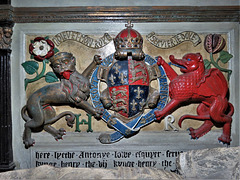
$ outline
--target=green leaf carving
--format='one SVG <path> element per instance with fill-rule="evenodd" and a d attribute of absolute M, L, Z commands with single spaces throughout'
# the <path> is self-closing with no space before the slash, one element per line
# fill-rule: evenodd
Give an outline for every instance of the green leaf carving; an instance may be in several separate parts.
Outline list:
<path fill-rule="evenodd" d="M 55 82 L 59 81 L 57 76 L 52 72 L 47 72 L 49 73 L 46 73 L 45 77 L 45 81 L 49 83 Z"/>
<path fill-rule="evenodd" d="M 39 64 L 37 62 L 33 61 L 27 61 L 23 63 L 22 64 L 22 65 L 26 72 L 27 73 L 31 75 L 38 72 L 39 66 Z"/>
<path fill-rule="evenodd" d="M 54 53 L 55 54 L 60 51 L 56 48 L 53 49 Z"/>
<path fill-rule="evenodd" d="M 209 60 L 205 59 L 203 60 L 204 62 L 205 69 L 210 69 L 211 67 L 211 62 Z"/>
<path fill-rule="evenodd" d="M 226 64 L 226 63 L 234 56 L 230 54 L 226 51 L 221 51 L 220 54 L 219 59 L 220 59 L 222 63 Z"/>

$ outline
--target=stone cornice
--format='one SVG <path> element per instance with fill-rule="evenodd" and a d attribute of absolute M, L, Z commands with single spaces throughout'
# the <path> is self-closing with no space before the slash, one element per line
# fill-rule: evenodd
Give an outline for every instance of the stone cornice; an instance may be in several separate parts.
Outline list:
<path fill-rule="evenodd" d="M 126 22 L 127 20 L 131 20 L 134 22 L 239 22 L 239 6 L 203 6 L 199 7 L 195 6 L 154 6 L 110 7 L 84 6 L 86 7 L 35 7 L 27 8 L 23 7 L 13 8 L 14 15 L 12 20 L 16 23 L 31 23 L 70 22 Z M 2 16 L 6 16 L 5 14 Z"/>
<path fill-rule="evenodd" d="M 13 20 L 13 7 L 10 5 L 0 5 L 0 22 L 14 21 Z"/>
<path fill-rule="evenodd" d="M 108 6 L 100 7 L 96 6 L 62 7 L 15 7 L 15 8 L 10 5 L 0 5 L 0 22 L 30 23 L 71 22 L 126 22 L 127 20 L 131 20 L 134 22 L 239 22 L 240 6 L 200 6 L 202 7 L 194 6 L 142 6 L 114 7 Z"/>

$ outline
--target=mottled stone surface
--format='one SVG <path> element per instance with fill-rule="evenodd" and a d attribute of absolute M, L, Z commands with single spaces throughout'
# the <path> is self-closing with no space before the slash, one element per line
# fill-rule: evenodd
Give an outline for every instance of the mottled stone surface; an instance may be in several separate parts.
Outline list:
<path fill-rule="evenodd" d="M 77 179 L 160 179 L 164 180 L 166 179 L 177 180 L 182 179 L 181 176 L 177 175 L 177 174 L 161 170 L 154 169 L 148 168 L 120 168 L 116 170 L 99 169 L 93 168 L 94 169 L 88 168 L 55 168 L 51 166 L 45 165 L 36 168 L 20 170 L 6 172 L 4 173 L 0 173 L 0 179 L 5 179 L 3 180 L 12 179 L 56 179 L 60 180 Z"/>
<path fill-rule="evenodd" d="M 178 159 L 177 160 L 177 166 L 181 173 L 184 178 L 189 179 L 227 179 L 236 180 L 240 178 L 240 158 L 239 153 L 240 147 L 234 147 L 230 148 L 217 148 L 211 149 L 195 150 L 187 152 L 181 153 Z"/>

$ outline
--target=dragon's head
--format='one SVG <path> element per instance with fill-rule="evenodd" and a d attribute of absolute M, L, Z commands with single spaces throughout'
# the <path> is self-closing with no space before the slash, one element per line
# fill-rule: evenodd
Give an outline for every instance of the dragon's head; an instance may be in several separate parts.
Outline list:
<path fill-rule="evenodd" d="M 198 69 L 199 67 L 204 68 L 203 58 L 202 57 L 200 53 L 189 53 L 185 55 L 184 55 L 182 59 L 175 59 L 173 55 L 170 55 L 169 58 L 171 61 L 173 63 L 181 66 L 180 71 L 181 69 L 181 72 L 185 73 L 194 71 Z"/>

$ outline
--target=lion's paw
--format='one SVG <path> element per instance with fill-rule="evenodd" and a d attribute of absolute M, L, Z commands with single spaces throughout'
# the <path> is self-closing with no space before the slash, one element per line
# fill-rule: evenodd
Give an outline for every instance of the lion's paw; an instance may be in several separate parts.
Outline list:
<path fill-rule="evenodd" d="M 26 150 L 27 149 L 31 147 L 32 146 L 34 146 L 35 142 L 35 140 L 31 138 L 27 138 L 29 139 L 24 139 L 23 142 L 25 145 Z"/>
<path fill-rule="evenodd" d="M 58 140 L 59 139 L 64 139 L 62 138 L 65 134 L 66 136 L 66 132 L 63 128 L 59 128 L 61 129 L 57 130 L 57 132 L 54 137 L 57 142 Z"/>

